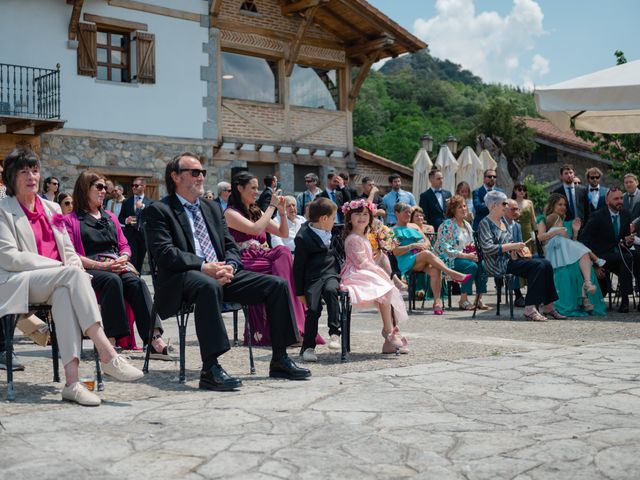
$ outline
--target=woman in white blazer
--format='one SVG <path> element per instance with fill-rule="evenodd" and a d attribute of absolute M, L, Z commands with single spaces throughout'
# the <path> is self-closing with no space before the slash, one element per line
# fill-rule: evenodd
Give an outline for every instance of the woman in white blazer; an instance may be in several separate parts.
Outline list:
<path fill-rule="evenodd" d="M 29 150 L 17 149 L 9 154 L 4 162 L 3 178 L 6 186 L 7 197 L 0 201 L 0 316 L 11 314 L 23 314 L 29 312 L 29 304 L 50 304 L 57 332 L 61 358 L 64 366 L 66 383 L 62 391 L 62 398 L 82 405 L 95 406 L 100 404 L 100 398 L 89 390 L 79 381 L 78 374 L 82 334 L 89 336 L 96 346 L 104 373 L 123 381 L 131 381 L 143 377 L 142 372 L 116 353 L 103 331 L 100 314 L 89 276 L 82 268 L 81 261 L 75 252 L 62 220 L 59 206 L 38 196 L 40 177 L 40 164 L 36 155 Z"/>

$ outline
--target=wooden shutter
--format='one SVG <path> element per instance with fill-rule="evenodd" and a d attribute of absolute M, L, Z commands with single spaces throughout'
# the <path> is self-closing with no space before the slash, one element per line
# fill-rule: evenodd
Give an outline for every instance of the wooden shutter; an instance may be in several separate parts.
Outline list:
<path fill-rule="evenodd" d="M 136 77 L 138 83 L 146 83 L 155 84 L 155 35 L 153 34 L 138 31 L 136 32 L 137 42 L 136 62 L 137 68 Z"/>
<path fill-rule="evenodd" d="M 96 24 L 86 23 L 79 23 L 78 34 L 78 39 L 79 41 L 77 53 L 77 65 L 78 75 L 81 75 L 95 77 L 97 73 L 96 57 L 97 53 L 96 48 Z"/>

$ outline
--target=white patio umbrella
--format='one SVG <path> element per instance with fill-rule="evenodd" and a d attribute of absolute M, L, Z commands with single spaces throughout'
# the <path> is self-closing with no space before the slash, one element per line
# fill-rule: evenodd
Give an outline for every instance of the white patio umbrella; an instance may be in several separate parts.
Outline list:
<path fill-rule="evenodd" d="M 534 93 L 538 112 L 563 131 L 570 131 L 571 118 L 575 118 L 575 129 L 604 133 L 640 133 L 640 60 L 637 60 L 546 87 L 537 88 Z"/>
<path fill-rule="evenodd" d="M 482 164 L 483 171 L 490 169 L 495 170 L 497 167 L 497 163 L 490 154 L 488 150 L 484 149 L 480 152 L 479 158 Z M 484 179 L 483 174 L 479 183 L 482 183 Z"/>
<path fill-rule="evenodd" d="M 470 186 L 472 190 L 481 185 L 483 181 L 483 170 L 484 170 L 482 162 L 471 147 L 467 146 L 458 158 L 459 167 L 456 176 L 456 185 L 465 180 Z"/>
<path fill-rule="evenodd" d="M 425 191 L 430 187 L 430 183 L 428 179 L 428 174 L 433 166 L 432 160 L 430 158 L 428 153 L 425 148 L 420 148 L 417 153 L 412 164 L 413 168 L 413 179 L 412 190 L 415 197 L 418 198 L 421 193 Z"/>
<path fill-rule="evenodd" d="M 455 192 L 456 183 L 456 179 L 455 175 L 459 166 L 457 161 L 447 146 L 443 144 L 440 148 L 435 164 L 443 174 L 443 188 L 452 192 Z"/>

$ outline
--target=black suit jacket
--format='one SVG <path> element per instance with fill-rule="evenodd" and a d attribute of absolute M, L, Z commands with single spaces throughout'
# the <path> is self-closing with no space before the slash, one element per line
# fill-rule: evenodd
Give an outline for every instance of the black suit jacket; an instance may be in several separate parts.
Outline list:
<path fill-rule="evenodd" d="M 302 225 L 295 238 L 296 247 L 293 266 L 293 271 L 296 295 L 304 295 L 312 301 L 307 305 L 311 309 L 318 310 L 323 284 L 329 278 L 334 277 L 339 279 L 340 266 L 335 251 L 331 246 L 325 246 L 319 236 L 311 230 L 308 222 Z"/>
<path fill-rule="evenodd" d="M 424 212 L 427 223 L 433 226 L 436 231 L 445 219 L 445 211 L 441 206 L 433 190 L 430 188 L 420 195 L 419 201 L 419 205 Z M 447 200 L 452 196 L 451 192 L 443 189 L 442 192 L 445 208 Z"/>
<path fill-rule="evenodd" d="M 584 224 L 587 222 L 589 214 L 588 199 L 588 192 L 585 186 L 579 185 L 575 186 L 576 215 L 574 215 L 569 206 L 569 201 L 567 198 L 567 210 L 565 220 L 573 220 L 576 216 L 580 218 Z M 560 194 L 566 197 L 564 186 L 562 183 L 561 185 L 551 192 Z"/>
<path fill-rule="evenodd" d="M 271 201 L 272 195 L 273 197 L 273 192 L 271 188 L 265 188 L 260 195 L 257 201 L 257 204 L 260 209 L 264 212 L 268 207 Z"/>
<path fill-rule="evenodd" d="M 620 213 L 620 232 L 617 238 L 615 236 L 609 208 L 597 210 L 590 215 L 589 219 L 584 228 L 581 229 L 579 240 L 592 250 L 597 256 L 612 252 L 615 248 L 616 250 L 620 240 L 630 234 L 630 228 L 631 218 L 629 212 L 623 208 Z"/>
<path fill-rule="evenodd" d="M 155 291 L 155 297 L 159 315 L 164 319 L 174 314 L 181 307 L 184 275 L 189 270 L 200 271 L 204 260 L 196 255 L 192 229 L 186 212 L 176 195 L 172 194 L 146 208 L 144 225 L 149 249 L 157 268 Z M 229 232 L 219 207 L 208 200 L 200 199 L 201 210 L 218 260 L 235 266 L 237 271 L 243 268 L 238 248 Z"/>
<path fill-rule="evenodd" d="M 145 195 L 142 201 L 144 207 L 137 212 L 136 211 L 134 203 L 135 196 L 131 196 L 124 201 L 119 215 L 118 217 L 120 224 L 125 226 L 124 229 L 125 236 L 136 233 L 143 228 L 144 218 L 144 214 L 148 206 L 149 206 L 154 202 Z M 125 219 L 130 216 L 136 216 L 137 221 L 135 225 L 125 225 L 125 222 Z"/>

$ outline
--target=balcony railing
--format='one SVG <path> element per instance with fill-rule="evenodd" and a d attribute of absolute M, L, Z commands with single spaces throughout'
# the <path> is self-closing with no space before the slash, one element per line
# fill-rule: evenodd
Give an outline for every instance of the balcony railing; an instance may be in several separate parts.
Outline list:
<path fill-rule="evenodd" d="M 56 69 L 49 69 L 0 63 L 0 116 L 31 117 L 42 119 L 53 119 L 60 118 L 60 72 L 58 64 Z"/>

